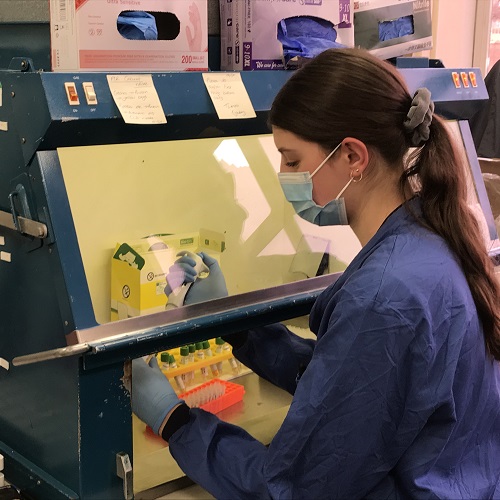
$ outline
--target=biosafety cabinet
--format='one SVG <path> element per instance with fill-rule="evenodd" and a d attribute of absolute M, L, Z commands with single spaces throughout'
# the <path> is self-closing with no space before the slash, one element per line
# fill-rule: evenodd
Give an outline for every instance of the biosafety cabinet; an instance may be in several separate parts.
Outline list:
<path fill-rule="evenodd" d="M 152 80 L 168 123 L 161 125 L 126 124 L 113 99 L 105 73 L 55 73 L 34 71 L 30 60 L 19 58 L 0 74 L 0 452 L 5 457 L 5 478 L 32 498 L 71 498 L 92 499 L 147 498 L 147 491 L 181 477 L 163 442 L 149 433 L 132 414 L 128 389 L 129 359 L 277 321 L 284 321 L 300 334 L 308 335 L 306 316 L 318 294 L 338 277 L 359 250 L 359 244 L 349 227 L 318 228 L 298 218 L 283 197 L 276 175 L 280 162 L 267 126 L 267 115 L 273 98 L 289 76 L 288 72 L 244 72 L 242 78 L 257 118 L 219 120 L 200 73 L 152 73 Z M 147 272 L 132 286 L 112 282 L 113 264 L 127 266 L 127 252 L 117 252 L 125 244 L 133 250 L 137 241 L 146 244 L 146 253 L 165 238 L 188 243 L 216 256 L 226 277 L 229 297 L 165 311 L 164 282 L 168 261 L 156 261 L 156 271 Z M 471 203 L 478 207 L 485 227 L 485 239 L 493 256 L 498 250 L 498 238 L 466 120 L 487 94 L 478 69 L 457 70 L 474 76 L 475 86 L 456 88 L 451 70 L 441 68 L 401 69 L 410 87 L 429 86 L 439 112 L 447 116 L 470 165 Z M 255 376 L 245 379 L 247 394 L 240 405 L 222 416 L 245 427 L 268 443 L 286 411 L 290 396 L 275 391 Z M 138 292 L 149 295 L 152 302 L 127 303 Z M 138 272 L 145 254 L 131 251 Z M 91 82 L 93 94 L 89 102 L 85 87 Z M 78 96 L 78 105 L 68 90 L 68 83 Z"/>

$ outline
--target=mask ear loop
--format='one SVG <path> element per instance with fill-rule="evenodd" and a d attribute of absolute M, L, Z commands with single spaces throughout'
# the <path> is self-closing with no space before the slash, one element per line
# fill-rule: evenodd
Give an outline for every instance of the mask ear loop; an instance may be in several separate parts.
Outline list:
<path fill-rule="evenodd" d="M 337 145 L 323 161 L 310 175 L 311 178 L 320 170 L 333 155 L 340 147 L 342 144 L 342 142 Z"/>

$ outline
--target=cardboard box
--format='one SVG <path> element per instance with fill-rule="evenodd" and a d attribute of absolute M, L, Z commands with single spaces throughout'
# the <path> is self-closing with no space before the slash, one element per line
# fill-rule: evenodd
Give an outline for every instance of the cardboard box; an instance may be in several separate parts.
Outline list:
<path fill-rule="evenodd" d="M 207 0 L 50 0 L 51 59 L 53 71 L 103 71 L 120 70 L 131 71 L 154 70 L 162 71 L 203 70 L 208 69 L 208 41 Z M 132 11 L 152 13 L 157 17 L 154 24 L 158 33 L 158 39 L 148 39 L 142 40 L 125 38 L 118 30 L 118 17 L 121 13 Z"/>
<path fill-rule="evenodd" d="M 379 57 L 385 59 L 409 54 L 432 48 L 431 0 L 355 0 L 354 5 L 354 31 L 355 45 L 367 49 Z M 388 39 L 383 33 L 384 26 L 390 23 L 395 23 L 404 19 L 412 24 L 410 33 L 398 36 L 397 29 Z"/>
<path fill-rule="evenodd" d="M 352 24 L 352 0 L 303 0 L 299 1 L 277 0 L 220 0 L 221 32 L 221 70 L 284 70 L 282 55 L 282 46 L 277 37 L 277 25 L 283 19 L 296 16 L 313 16 L 328 20 L 334 24 L 337 32 L 337 42 L 347 46 L 354 46 L 354 32 Z"/>
<path fill-rule="evenodd" d="M 173 235 L 157 235 L 129 242 L 118 243 L 113 253 L 111 267 L 111 321 L 130 317 L 149 314 L 164 311 L 167 303 L 167 298 L 164 292 L 166 284 L 166 277 L 170 267 L 177 259 L 176 254 L 182 250 L 196 252 L 205 251 L 218 260 L 225 247 L 225 242 L 222 234 L 201 228 L 199 232 Z"/>

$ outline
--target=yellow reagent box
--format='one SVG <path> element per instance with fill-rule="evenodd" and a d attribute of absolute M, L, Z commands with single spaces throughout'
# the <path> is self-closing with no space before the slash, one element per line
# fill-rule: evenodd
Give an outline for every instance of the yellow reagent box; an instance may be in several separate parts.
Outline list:
<path fill-rule="evenodd" d="M 220 233 L 200 228 L 199 232 L 173 235 L 156 235 L 137 240 L 117 244 L 113 253 L 111 268 L 111 321 L 117 320 L 164 311 L 167 301 L 164 291 L 166 284 L 166 276 L 171 266 L 177 258 L 176 254 L 180 251 L 185 250 L 193 252 L 206 252 L 218 260 L 225 247 L 224 236 Z"/>

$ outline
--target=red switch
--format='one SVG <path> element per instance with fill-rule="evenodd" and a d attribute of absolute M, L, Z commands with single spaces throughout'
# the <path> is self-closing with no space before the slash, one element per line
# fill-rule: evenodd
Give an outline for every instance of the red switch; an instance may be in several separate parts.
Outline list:
<path fill-rule="evenodd" d="M 461 77 L 464 88 L 469 88 L 470 85 L 469 84 L 468 76 L 466 72 L 461 72 Z"/>
<path fill-rule="evenodd" d="M 475 72 L 471 71 L 469 73 L 469 77 L 472 87 L 476 88 L 477 86 L 477 81 Z"/>
<path fill-rule="evenodd" d="M 76 84 L 73 82 L 66 82 L 65 85 L 66 92 L 69 104 L 72 105 L 79 105 L 80 103 L 78 95 L 76 88 Z"/>
<path fill-rule="evenodd" d="M 452 76 L 453 80 L 454 83 L 456 88 L 461 88 L 460 77 L 458 73 L 456 72 L 452 72 Z"/>

